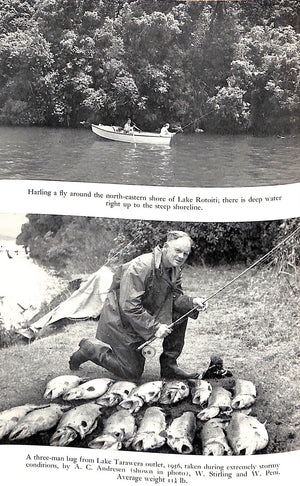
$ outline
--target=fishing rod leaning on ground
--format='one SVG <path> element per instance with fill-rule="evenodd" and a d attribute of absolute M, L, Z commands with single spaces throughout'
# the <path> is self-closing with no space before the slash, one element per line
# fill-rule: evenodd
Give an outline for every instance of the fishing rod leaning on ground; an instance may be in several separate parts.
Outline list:
<path fill-rule="evenodd" d="M 212 293 L 206 298 L 202 302 L 203 307 L 207 302 L 215 297 L 236 281 L 244 275 L 249 271 L 258 265 L 270 256 L 274 252 L 289 240 L 297 234 L 300 230 L 300 226 L 290 234 L 264 255 L 257 260 L 243 271 L 220 288 L 216 291 Z M 141 352 L 143 356 L 148 358 L 153 357 L 156 353 L 156 349 L 149 345 L 159 338 L 154 336 L 148 340 L 138 347 L 137 350 Z M 182 320 L 187 317 L 196 310 L 200 310 L 198 304 L 186 313 L 168 325 L 168 328 L 172 330 L 174 326 Z"/>

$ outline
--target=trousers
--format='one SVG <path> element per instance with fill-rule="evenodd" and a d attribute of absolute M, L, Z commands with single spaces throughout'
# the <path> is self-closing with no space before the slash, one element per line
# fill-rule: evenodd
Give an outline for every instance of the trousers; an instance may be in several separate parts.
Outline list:
<path fill-rule="evenodd" d="M 132 343 L 125 345 L 121 339 L 119 343 L 114 342 L 113 346 L 96 338 L 84 339 L 80 342 L 80 349 L 85 360 L 90 360 L 96 364 L 103 367 L 109 371 L 123 379 L 128 379 L 135 380 L 140 378 L 144 370 L 145 363 L 145 359 L 136 348 L 143 342 L 137 343 Z M 181 353 L 184 345 L 184 341 L 187 324 L 187 318 L 174 326 L 172 333 L 163 339 L 163 351 L 160 357 L 160 361 L 161 371 L 165 373 L 170 372 L 177 366 L 177 360 Z"/>

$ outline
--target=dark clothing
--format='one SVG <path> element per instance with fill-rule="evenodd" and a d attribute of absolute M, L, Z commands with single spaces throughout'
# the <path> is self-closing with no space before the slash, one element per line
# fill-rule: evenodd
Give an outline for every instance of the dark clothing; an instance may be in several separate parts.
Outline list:
<path fill-rule="evenodd" d="M 162 251 L 157 247 L 153 253 L 144 254 L 121 266 L 115 275 L 113 283 L 102 310 L 96 334 L 97 339 L 110 345 L 112 349 L 112 354 L 120 369 L 119 376 L 128 377 L 139 377 L 143 372 L 145 359 L 136 348 L 153 336 L 160 324 L 169 324 L 194 308 L 193 298 L 183 295 L 181 284 L 181 269 L 173 267 L 169 270 L 162 265 Z M 162 367 L 174 363 L 182 351 L 187 321 L 186 317 L 182 322 L 176 325 L 172 333 L 163 340 L 163 352 L 160 359 Z M 196 310 L 191 313 L 190 317 L 197 318 L 199 312 Z M 101 365 L 105 367 L 105 358 L 98 360 Z"/>

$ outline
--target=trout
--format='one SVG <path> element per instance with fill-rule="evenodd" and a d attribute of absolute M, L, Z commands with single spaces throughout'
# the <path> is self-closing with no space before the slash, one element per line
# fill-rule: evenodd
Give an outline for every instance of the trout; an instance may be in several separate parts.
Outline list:
<path fill-rule="evenodd" d="M 20 420 L 24 418 L 28 413 L 34 410 L 47 407 L 49 405 L 42 405 L 26 404 L 21 406 L 17 406 L 0 412 L 0 440 L 7 435 L 13 430 Z"/>
<path fill-rule="evenodd" d="M 204 380 L 199 379 L 194 381 L 193 386 L 191 390 L 192 399 L 192 403 L 201 406 L 207 403 L 212 391 L 212 385 L 208 382 Z"/>
<path fill-rule="evenodd" d="M 201 430 L 202 454 L 205 456 L 213 456 L 232 455 L 232 452 L 227 441 L 224 430 L 224 422 L 219 419 L 215 418 L 210 420 L 204 424 Z"/>
<path fill-rule="evenodd" d="M 232 407 L 235 409 L 241 409 L 250 407 L 255 401 L 256 397 L 256 388 L 254 384 L 250 381 L 240 379 L 236 379 L 235 390 L 234 396 L 232 402 Z"/>
<path fill-rule="evenodd" d="M 137 451 L 146 451 L 156 449 L 162 447 L 166 441 L 166 423 L 165 414 L 159 407 L 150 407 L 146 410 L 140 425 L 136 434 L 132 442 L 132 448 Z"/>
<path fill-rule="evenodd" d="M 269 440 L 267 431 L 264 424 L 260 423 L 257 418 L 245 414 L 241 412 L 234 412 L 227 428 L 227 439 L 235 455 L 252 455 L 257 451 L 264 449 L 267 445 Z"/>
<path fill-rule="evenodd" d="M 83 381 L 80 377 L 72 375 L 63 375 L 52 379 L 48 383 L 45 390 L 44 397 L 46 399 L 53 400 L 65 394 L 73 388 L 78 386 Z"/>
<path fill-rule="evenodd" d="M 231 393 L 227 390 L 221 387 L 216 387 L 212 389 L 212 392 L 208 400 L 208 406 L 204 409 L 198 413 L 197 418 L 203 421 L 216 417 L 221 413 L 226 415 L 230 415 L 232 411 L 231 402 Z"/>
<path fill-rule="evenodd" d="M 70 408 L 67 406 L 63 406 L 56 404 L 52 404 L 45 407 L 37 409 L 30 412 L 18 422 L 17 426 L 13 429 L 9 436 L 9 440 L 13 441 L 18 440 L 22 440 L 35 434 L 39 432 L 49 430 L 57 424 L 60 419 L 63 415 L 65 410 Z"/>
<path fill-rule="evenodd" d="M 98 424 L 98 419 L 101 414 L 101 407 L 94 403 L 88 403 L 75 407 L 74 407 L 63 415 L 59 423 L 55 432 L 50 439 L 50 446 L 66 446 L 75 440 L 79 436 L 82 440 L 88 434 L 95 430 Z"/>
<path fill-rule="evenodd" d="M 134 435 L 136 431 L 135 419 L 131 413 L 127 410 L 123 409 L 118 411 L 114 413 L 105 421 L 104 428 L 102 434 L 94 439 L 88 443 L 88 447 L 95 449 L 108 450 L 117 450 L 121 449 L 123 444 L 126 448 L 129 446 Z"/>
<path fill-rule="evenodd" d="M 192 453 L 193 449 L 193 445 L 192 444 L 195 436 L 196 428 L 196 418 L 192 412 L 188 411 L 183 413 L 182 415 L 172 421 L 167 430 L 167 444 L 175 451 L 181 454 L 188 454 Z"/>
<path fill-rule="evenodd" d="M 128 381 L 119 381 L 114 383 L 111 387 L 106 393 L 96 400 L 96 403 L 105 407 L 112 407 L 120 403 L 121 401 L 126 399 L 129 395 L 137 386 L 136 384 Z"/>
<path fill-rule="evenodd" d="M 161 395 L 163 385 L 163 381 L 154 381 L 145 383 L 134 389 L 125 400 L 122 401 L 119 406 L 126 409 L 131 411 L 132 413 L 136 412 L 146 403 L 150 404 L 154 403 L 158 401 Z"/>
<path fill-rule="evenodd" d="M 180 401 L 189 396 L 190 391 L 188 385 L 182 381 L 176 380 L 172 380 L 174 381 L 169 381 L 164 384 L 159 402 L 165 405 L 170 404 L 174 404 Z"/>
<path fill-rule="evenodd" d="M 103 395 L 107 391 L 109 387 L 114 381 L 114 380 L 107 378 L 100 378 L 96 379 L 90 380 L 70 390 L 65 394 L 63 395 L 63 399 L 68 401 L 75 400 L 80 400 L 80 399 L 84 400 L 93 399 L 97 398 Z"/>

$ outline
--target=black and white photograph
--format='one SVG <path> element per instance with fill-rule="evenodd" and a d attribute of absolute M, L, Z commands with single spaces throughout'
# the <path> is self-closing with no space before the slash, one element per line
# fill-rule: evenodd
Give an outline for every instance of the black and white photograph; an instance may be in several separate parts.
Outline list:
<path fill-rule="evenodd" d="M 124 450 L 212 456 L 267 454 L 297 450 L 300 444 L 299 413 L 299 219 L 243 223 L 177 223 L 35 214 L 21 215 L 1 215 L 1 257 L 2 281 L 0 311 L 1 362 L 5 363 L 1 372 L 0 427 L 1 443 L 10 447 L 14 444 L 109 450 Z"/>
<path fill-rule="evenodd" d="M 233 486 L 253 482 L 258 486 L 296 484 L 300 450 L 299 371 L 300 210 L 299 121 L 300 91 L 300 8 L 298 0 L 0 0 L 0 472 L 14 484 L 31 484 L 100 482 L 114 486 L 151 483 L 186 486 L 219 486 L 228 478 Z"/>
<path fill-rule="evenodd" d="M 222 187 L 259 186 L 294 183 L 299 181 L 299 2 L 295 0 L 187 1 L 171 0 L 4 0 L 0 4 L 0 178 L 190 187 Z"/>

